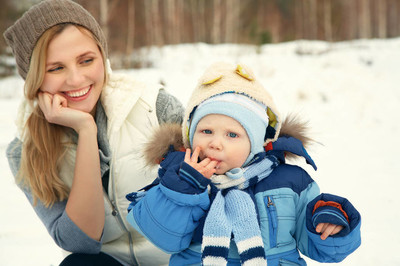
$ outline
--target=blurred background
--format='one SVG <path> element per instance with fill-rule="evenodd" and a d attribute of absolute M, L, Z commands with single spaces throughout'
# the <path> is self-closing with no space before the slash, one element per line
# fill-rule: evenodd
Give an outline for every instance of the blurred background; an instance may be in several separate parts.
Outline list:
<path fill-rule="evenodd" d="M 282 115 L 294 113 L 310 123 L 312 138 L 319 141 L 307 150 L 318 166 L 318 171 L 314 171 L 302 161 L 296 162 L 304 167 L 318 183 L 322 191 L 340 195 L 349 199 L 362 214 L 362 246 L 339 265 L 400 266 L 400 232 L 396 230 L 400 219 L 399 199 L 400 173 L 398 154 L 400 145 L 400 97 L 400 0 L 76 0 L 98 20 L 108 37 L 110 59 L 114 71 L 128 74 L 145 81 L 163 82 L 166 89 L 185 105 L 201 74 L 213 61 L 242 62 L 251 67 L 260 81 L 271 93 Z M 49 235 L 23 194 L 16 185 L 5 156 L 6 147 L 16 134 L 14 122 L 23 94 L 24 82 L 15 70 L 15 60 L 1 35 L 0 43 L 0 266 L 58 265 L 64 256 Z M 0 32 L 2 32 L 39 0 L 0 0 Z M 321 265 L 305 258 L 310 266 Z"/>
<path fill-rule="evenodd" d="M 76 0 L 83 6 L 92 13 L 101 25 L 108 38 L 111 61 L 114 69 L 151 67 L 151 63 L 144 57 L 139 58 L 132 55 L 133 50 L 146 46 L 161 46 L 170 44 L 191 43 L 205 43 L 214 44 L 227 43 L 260 45 L 298 40 L 321 40 L 331 42 L 345 41 L 357 39 L 384 38 L 390 38 L 400 36 L 400 0 L 216 0 Z M 0 0 L 0 31 L 2 32 L 16 20 L 22 13 L 40 0 Z M 11 51 L 6 46 L 4 38 L 0 38 L 0 78 L 15 73 L 12 60 L 6 60 L 6 55 L 10 55 Z"/>

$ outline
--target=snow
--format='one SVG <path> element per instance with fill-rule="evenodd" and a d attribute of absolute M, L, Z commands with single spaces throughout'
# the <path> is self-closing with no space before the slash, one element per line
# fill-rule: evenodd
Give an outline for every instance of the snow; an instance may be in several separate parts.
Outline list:
<path fill-rule="evenodd" d="M 300 41 L 260 46 L 223 44 L 219 45 L 195 44 L 183 44 L 158 48 L 152 47 L 139 50 L 135 56 L 152 62 L 152 68 L 136 70 L 119 70 L 136 76 L 140 79 L 156 82 L 162 80 L 166 85 L 166 89 L 185 103 L 205 68 L 215 61 L 241 62 L 251 66 L 256 76 L 272 94 L 282 115 L 294 113 L 310 122 L 312 137 L 319 142 L 308 150 L 319 168 L 315 173 L 311 167 L 299 161 L 318 183 L 322 191 L 347 197 L 362 214 L 362 246 L 344 261 L 341 265 L 400 265 L 400 235 L 397 226 L 400 216 L 398 202 L 395 198 L 400 181 L 400 166 L 394 154 L 400 146 L 399 136 L 400 106 L 400 38 L 381 40 L 361 40 L 337 43 L 310 41 Z M 0 80 L 0 167 L 1 171 L 0 186 L 0 257 L 1 265 L 58 265 L 64 256 L 48 234 L 23 194 L 16 186 L 4 154 L 7 145 L 15 135 L 14 122 L 19 101 L 22 97 L 23 80 L 16 76 Z M 307 259 L 310 266 L 318 263 Z"/>

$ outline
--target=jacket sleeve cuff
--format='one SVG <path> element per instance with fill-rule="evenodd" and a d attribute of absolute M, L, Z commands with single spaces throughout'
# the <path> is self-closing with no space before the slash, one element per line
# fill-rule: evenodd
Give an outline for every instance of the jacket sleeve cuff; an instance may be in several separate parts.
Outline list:
<path fill-rule="evenodd" d="M 341 212 L 338 208 L 331 206 L 326 205 L 328 206 L 323 206 L 316 209 L 312 217 L 313 228 L 314 227 L 315 229 L 317 225 L 321 223 L 328 223 L 343 226 L 343 228 L 339 233 L 332 236 L 333 237 L 337 237 L 347 235 L 350 231 L 349 223 L 348 222 L 343 212 Z"/>
<path fill-rule="evenodd" d="M 176 192 L 187 194 L 201 194 L 206 190 L 210 180 L 207 179 L 196 170 L 189 165 L 184 162 L 180 162 L 182 163 L 176 167 L 172 167 L 166 171 L 162 179 L 161 180 L 161 184 L 166 187 Z"/>
<path fill-rule="evenodd" d="M 188 164 L 184 162 L 182 162 L 181 167 L 179 173 L 180 177 L 185 180 L 189 183 L 194 187 L 198 189 L 202 192 L 205 190 L 210 183 L 210 180 L 206 178 L 196 170 Z"/>
<path fill-rule="evenodd" d="M 342 237 L 347 235 L 355 229 L 359 225 L 361 221 L 361 217 L 358 211 L 354 207 L 347 199 L 338 196 L 325 193 L 322 193 L 309 203 L 308 202 L 306 214 L 307 218 L 306 222 L 307 230 L 315 234 L 319 234 L 315 231 L 315 227 L 320 223 L 330 223 L 340 225 L 344 228 L 337 234 L 330 236 L 333 237 Z"/>

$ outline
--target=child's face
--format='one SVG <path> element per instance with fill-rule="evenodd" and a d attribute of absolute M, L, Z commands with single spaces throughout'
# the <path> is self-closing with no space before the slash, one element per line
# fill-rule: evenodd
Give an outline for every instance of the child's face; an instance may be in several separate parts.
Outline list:
<path fill-rule="evenodd" d="M 201 147 L 200 156 L 199 156 L 201 160 L 208 158 L 218 161 L 216 168 L 216 174 L 222 174 L 234 168 L 241 167 L 244 163 L 250 153 L 251 144 L 246 132 L 239 122 L 232 118 L 224 115 L 216 114 L 211 114 L 202 118 L 199 122 L 193 136 L 193 150 L 197 147 Z"/>
<path fill-rule="evenodd" d="M 79 30 L 76 26 L 68 26 L 49 43 L 47 54 L 46 65 L 44 80 L 41 86 L 41 91 L 53 94 L 59 94 L 66 98 L 68 103 L 68 107 L 90 113 L 94 108 L 98 100 L 103 87 L 105 74 L 102 55 L 97 45 L 93 39 Z"/>

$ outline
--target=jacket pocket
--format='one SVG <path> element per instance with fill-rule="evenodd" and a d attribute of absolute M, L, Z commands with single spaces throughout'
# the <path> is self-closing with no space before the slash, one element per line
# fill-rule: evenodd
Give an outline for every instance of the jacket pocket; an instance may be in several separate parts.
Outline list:
<path fill-rule="evenodd" d="M 296 227 L 296 223 L 295 212 L 296 212 L 295 203 L 292 195 L 288 194 L 268 194 L 263 196 L 264 210 L 260 212 L 261 219 L 266 221 L 264 230 L 268 231 L 269 248 L 279 248 L 285 246 L 286 249 L 288 245 L 293 245 L 293 249 L 296 246 L 294 236 Z"/>

